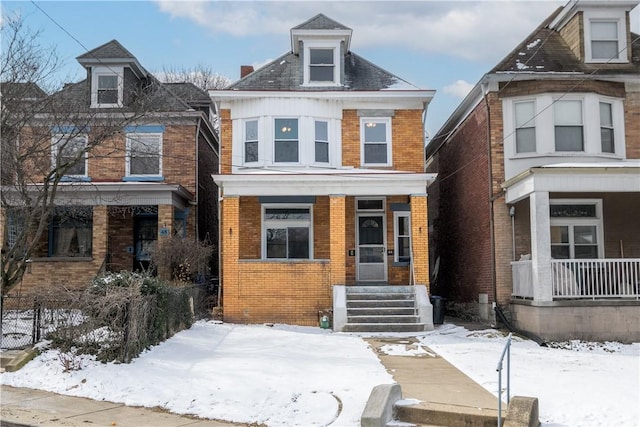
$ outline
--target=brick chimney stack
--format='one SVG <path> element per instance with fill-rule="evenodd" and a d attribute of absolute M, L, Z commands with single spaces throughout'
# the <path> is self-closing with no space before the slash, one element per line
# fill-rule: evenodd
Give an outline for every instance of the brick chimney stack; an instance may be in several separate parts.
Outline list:
<path fill-rule="evenodd" d="M 254 67 L 250 65 L 242 65 L 241 67 L 240 74 L 240 78 L 243 78 L 254 71 Z"/>

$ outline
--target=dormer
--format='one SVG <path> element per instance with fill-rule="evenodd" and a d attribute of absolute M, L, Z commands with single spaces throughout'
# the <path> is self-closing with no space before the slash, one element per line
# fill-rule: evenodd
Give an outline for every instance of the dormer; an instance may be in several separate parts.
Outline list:
<path fill-rule="evenodd" d="M 585 63 L 629 63 L 631 59 L 631 41 L 629 12 L 640 3 L 636 0 L 612 0 L 598 1 L 575 0 L 567 4 L 564 8 L 551 23 L 549 27 L 559 32 L 578 58 Z"/>
<path fill-rule="evenodd" d="M 344 84 L 344 59 L 347 52 L 349 52 L 352 30 L 322 14 L 318 14 L 307 21 L 291 29 L 291 36 L 292 52 L 300 57 L 303 68 L 302 85 L 306 86 L 323 87 L 340 86 Z"/>
<path fill-rule="evenodd" d="M 125 88 L 134 85 L 134 81 L 147 77 L 147 73 L 135 57 L 115 39 L 86 53 L 76 58 L 87 71 L 91 93 L 90 108 L 119 108 L 125 106 Z"/>

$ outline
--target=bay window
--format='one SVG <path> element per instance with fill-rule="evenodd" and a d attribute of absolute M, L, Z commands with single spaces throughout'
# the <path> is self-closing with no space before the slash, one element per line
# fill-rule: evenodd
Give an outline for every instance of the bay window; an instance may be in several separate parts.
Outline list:
<path fill-rule="evenodd" d="M 615 147 L 614 132 L 612 108 L 612 103 L 600 102 L 599 106 L 600 114 L 600 124 L 601 148 L 603 153 L 615 153 Z"/>
<path fill-rule="evenodd" d="M 278 118 L 273 121 L 275 126 L 274 133 L 274 161 L 278 163 L 295 163 L 299 162 L 299 149 L 298 126 L 298 118 Z"/>
<path fill-rule="evenodd" d="M 555 135 L 555 147 L 556 151 L 584 151 L 584 142 L 582 112 L 582 101 L 578 100 L 557 100 L 554 105 Z"/>
<path fill-rule="evenodd" d="M 516 144 L 516 153 L 527 153 L 536 151 L 535 113 L 535 101 L 523 101 L 514 104 L 516 133 L 515 132 Z"/>
<path fill-rule="evenodd" d="M 244 159 L 245 163 L 258 162 L 259 158 L 259 151 L 258 128 L 258 120 L 247 120 L 244 124 Z"/>
<path fill-rule="evenodd" d="M 315 120 L 315 163 L 329 163 L 329 146 L 328 125 L 328 121 Z"/>

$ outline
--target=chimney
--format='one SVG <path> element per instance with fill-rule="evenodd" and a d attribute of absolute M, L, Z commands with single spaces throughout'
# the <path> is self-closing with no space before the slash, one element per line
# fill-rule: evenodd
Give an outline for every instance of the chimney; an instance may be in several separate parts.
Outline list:
<path fill-rule="evenodd" d="M 254 71 L 254 67 L 250 65 L 242 65 L 240 71 L 240 78 L 243 78 Z"/>

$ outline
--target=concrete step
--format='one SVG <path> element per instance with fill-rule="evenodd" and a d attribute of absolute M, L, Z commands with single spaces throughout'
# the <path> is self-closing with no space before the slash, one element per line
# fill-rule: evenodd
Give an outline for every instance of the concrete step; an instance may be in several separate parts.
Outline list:
<path fill-rule="evenodd" d="M 419 323 L 419 316 L 413 315 L 400 316 L 382 315 L 369 315 L 365 316 L 351 315 L 348 311 L 347 318 L 347 322 L 351 324 L 363 324 L 371 323 L 369 324 L 380 323 L 406 323 L 408 324 Z"/>
<path fill-rule="evenodd" d="M 354 308 L 386 308 L 392 307 L 396 308 L 409 307 L 413 308 L 415 305 L 415 300 L 347 300 L 346 305 L 347 309 Z"/>
<path fill-rule="evenodd" d="M 351 294 L 347 293 L 346 297 L 347 301 L 352 300 L 397 300 L 414 299 L 414 294 L 412 293 L 384 292 L 386 293 L 355 293 Z"/>
<path fill-rule="evenodd" d="M 347 294 L 354 293 L 381 293 L 388 292 L 409 293 L 414 293 L 414 286 L 396 285 L 392 286 L 347 286 L 345 289 Z"/>
<path fill-rule="evenodd" d="M 411 423 L 418 425 L 455 426 L 484 427 L 493 427 L 497 425 L 497 410 L 493 410 L 486 408 L 477 408 L 443 404 L 429 403 L 422 402 L 421 404 L 411 406 L 397 405 L 394 406 L 394 411 L 396 422 Z"/>
<path fill-rule="evenodd" d="M 372 315 L 376 316 L 381 315 L 395 316 L 410 315 L 415 315 L 415 307 L 365 307 L 361 308 L 351 307 L 348 310 L 348 316 L 365 316 Z"/>
<path fill-rule="evenodd" d="M 343 330 L 345 332 L 420 332 L 425 330 L 425 323 L 360 323 L 356 324 L 346 323 Z"/>

